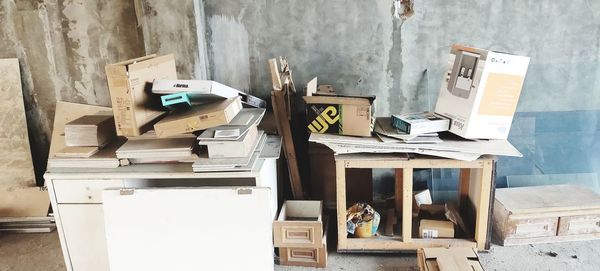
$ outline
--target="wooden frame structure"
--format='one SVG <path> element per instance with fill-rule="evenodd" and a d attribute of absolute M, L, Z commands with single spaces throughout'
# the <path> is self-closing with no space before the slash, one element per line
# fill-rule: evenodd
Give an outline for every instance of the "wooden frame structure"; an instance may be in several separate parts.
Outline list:
<path fill-rule="evenodd" d="M 336 156 L 336 188 L 337 210 L 338 241 L 337 250 L 341 252 L 373 252 L 414 250 L 425 247 L 444 247 L 457 246 L 472 247 L 481 250 L 488 249 L 491 235 L 491 218 L 495 186 L 495 156 L 486 156 L 474 161 L 462 161 L 450 159 L 422 157 L 408 159 L 387 154 L 348 154 Z M 460 168 L 459 192 L 459 208 L 474 218 L 474 230 L 472 239 L 461 239 L 457 238 L 443 239 L 429 239 L 413 238 L 412 222 L 413 186 L 413 172 L 414 168 Z M 381 235 L 369 238 L 348 238 L 346 224 L 346 182 L 345 177 L 347 168 L 393 168 L 396 173 L 395 206 L 398 213 L 396 217 L 401 217 L 401 234 L 390 237 Z"/>

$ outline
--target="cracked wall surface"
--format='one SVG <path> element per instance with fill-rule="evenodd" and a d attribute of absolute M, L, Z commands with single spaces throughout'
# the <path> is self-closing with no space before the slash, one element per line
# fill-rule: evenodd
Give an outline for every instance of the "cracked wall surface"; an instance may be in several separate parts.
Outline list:
<path fill-rule="evenodd" d="M 18 57 L 21 69 L 21 73 L 28 126 L 38 184 L 42 182 L 41 175 L 45 169 L 54 114 L 55 105 L 57 100 L 98 105 L 111 105 L 104 70 L 105 64 L 144 55 L 143 42 L 138 34 L 135 22 L 133 3 L 129 1 L 107 0 L 97 0 L 93 1 L 75 0 L 48 1 L 40 0 L 0 0 L 0 58 Z"/>
<path fill-rule="evenodd" d="M 115 0 L 0 0 L 0 57 L 19 57 L 26 110 L 36 170 L 45 167 L 55 102 L 59 100 L 102 105 L 110 104 L 104 72 L 104 64 L 135 57 L 148 53 L 175 53 L 179 78 L 210 78 L 267 99 L 271 89 L 266 60 L 282 55 L 289 58 L 299 92 L 315 75 L 321 84 L 331 84 L 341 94 L 376 94 L 375 115 L 383 116 L 395 113 L 434 109 L 447 54 L 452 43 L 459 43 L 530 56 L 531 62 L 519 104 L 516 118 L 513 139 L 532 161 L 529 167 L 519 167 L 518 173 L 541 173 L 539 169 L 560 166 L 550 158 L 565 155 L 569 160 L 574 154 L 556 142 L 558 138 L 589 144 L 588 136 L 598 136 L 597 112 L 600 105 L 600 2 L 583 0 L 542 2 L 478 1 L 473 0 L 447 1 L 439 0 L 411 1 L 413 14 L 402 19 L 394 16 L 393 0 L 371 1 L 321 0 L 309 1 L 260 0 L 246 1 L 190 0 L 172 2 L 152 0 L 119 1 Z M 547 116 L 557 116 L 544 112 L 564 112 L 558 115 L 575 119 L 582 133 L 559 136 L 549 134 L 541 138 L 539 133 L 550 133 L 545 127 L 551 123 Z M 592 148 L 583 148 L 587 170 L 597 169 L 591 161 L 599 161 L 590 151 L 598 148 Z M 135 2 L 141 7 L 140 22 L 136 17 Z M 534 126 L 526 138 L 521 131 L 530 125 Z M 562 171 L 577 171 L 570 167 Z"/>

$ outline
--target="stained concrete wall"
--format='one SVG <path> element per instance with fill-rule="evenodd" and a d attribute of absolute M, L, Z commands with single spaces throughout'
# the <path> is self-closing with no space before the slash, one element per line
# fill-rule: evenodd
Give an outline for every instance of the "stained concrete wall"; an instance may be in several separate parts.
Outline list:
<path fill-rule="evenodd" d="M 453 42 L 530 56 L 531 62 L 518 111 L 557 111 L 599 109 L 600 105 L 600 31 L 600 2 L 579 0 L 571 1 L 480 1 L 472 0 L 450 1 L 438 0 L 414 1 L 414 15 L 404 20 L 393 17 L 393 1 L 348 1 L 344 0 L 288 1 L 279 0 L 235 1 L 205 0 L 208 31 L 208 49 L 211 60 L 210 66 L 214 79 L 266 96 L 270 90 L 266 62 L 269 58 L 281 55 L 287 56 L 295 71 L 296 84 L 303 85 L 316 75 L 322 83 L 332 84 L 339 92 L 350 94 L 377 94 L 376 115 L 430 109 L 434 106 L 449 48 Z"/>
<path fill-rule="evenodd" d="M 586 145 L 591 143 L 589 137 L 598 135 L 597 113 L 600 105 L 600 2 L 580 0 L 568 1 L 454 1 L 432 0 L 414 2 L 414 14 L 405 20 L 393 17 L 393 0 L 371 1 L 322 0 L 306 1 L 263 0 L 245 1 L 189 0 L 172 2 L 153 0 L 120 1 L 116 0 L 0 0 L 0 57 L 19 57 L 21 65 L 28 122 L 36 167 L 43 168 L 48 147 L 55 102 L 61 100 L 102 105 L 110 105 L 103 68 L 105 64 L 150 53 L 175 53 L 180 78 L 211 78 L 265 98 L 269 96 L 270 88 L 267 59 L 281 55 L 287 56 L 292 66 L 296 83 L 300 87 L 317 75 L 321 83 L 332 84 L 338 92 L 349 94 L 376 94 L 376 115 L 432 109 L 436 99 L 448 50 L 451 44 L 458 43 L 527 55 L 532 58 L 519 106 L 514 130 L 519 132 L 510 136 L 530 160 L 527 165 L 510 160 L 510 169 L 502 169 L 505 174 L 538 174 L 553 168 L 552 172 L 599 171 L 593 162 L 599 160 Z M 551 156 L 573 158 L 576 154 L 556 140 L 569 140 L 575 135 L 578 148 L 585 151 L 584 168 L 564 167 Z M 551 125 L 551 117 L 564 116 L 578 121 L 570 126 L 555 127 Z M 549 133 L 549 127 L 556 129 L 578 128 L 581 133 L 558 136 Z M 552 116 L 549 111 L 561 113 Z"/>
<path fill-rule="evenodd" d="M 18 57 L 21 69 L 24 96 L 30 139 L 38 183 L 42 181 L 41 174 L 45 169 L 56 101 L 60 100 L 65 101 L 109 106 L 110 100 L 104 70 L 105 64 L 144 55 L 144 44 L 137 30 L 133 2 L 114 0 L 97 0 L 93 1 L 75 0 L 48 1 L 36 0 L 0 0 L 0 58 Z"/>

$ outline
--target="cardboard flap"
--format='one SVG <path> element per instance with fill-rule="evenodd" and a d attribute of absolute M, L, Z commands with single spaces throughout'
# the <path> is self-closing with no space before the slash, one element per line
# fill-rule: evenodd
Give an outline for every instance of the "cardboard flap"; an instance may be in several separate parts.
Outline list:
<path fill-rule="evenodd" d="M 109 65 L 114 65 L 118 66 L 123 65 L 128 65 L 132 64 L 136 62 L 144 61 L 150 59 L 151 59 L 157 56 L 156 54 L 152 54 L 144 56 L 138 58 L 127 60 L 120 62 L 112 64 Z"/>
<path fill-rule="evenodd" d="M 317 90 L 317 77 L 315 77 L 310 81 L 308 82 L 306 90 L 306 96 L 313 96 L 313 94 L 316 94 Z"/>
<path fill-rule="evenodd" d="M 355 105 L 359 105 L 370 106 L 372 102 L 369 98 L 353 97 L 326 96 L 304 96 L 303 99 L 308 104 L 332 104 Z"/>
<path fill-rule="evenodd" d="M 138 61 L 127 65 L 129 71 L 143 69 L 163 63 L 172 61 L 174 65 L 174 55 L 172 54 L 167 54 L 169 55 L 157 56 Z"/>
<path fill-rule="evenodd" d="M 451 248 L 423 248 L 424 257 L 426 261 L 436 261 L 440 271 L 451 271 L 474 270 L 482 270 L 479 262 L 477 253 L 472 248 L 462 247 L 453 247 Z"/>

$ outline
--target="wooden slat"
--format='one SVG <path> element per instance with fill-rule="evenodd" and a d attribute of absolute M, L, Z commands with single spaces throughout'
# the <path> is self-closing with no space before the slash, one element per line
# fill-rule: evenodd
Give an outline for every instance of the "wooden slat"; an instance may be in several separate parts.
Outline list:
<path fill-rule="evenodd" d="M 292 192 L 294 199 L 304 199 L 304 195 L 301 178 L 298 166 L 292 135 L 290 124 L 286 116 L 284 107 L 283 93 L 280 91 L 272 91 L 272 103 L 274 114 L 278 125 L 278 131 L 281 136 L 283 141 L 284 153 L 288 162 L 288 167 Z"/>
<path fill-rule="evenodd" d="M 421 168 L 483 168 L 483 162 L 488 160 L 463 161 L 447 159 L 448 160 L 432 159 L 413 159 L 411 160 L 346 160 L 348 164 L 348 167 L 355 168 L 402 168 L 406 167 Z"/>
<path fill-rule="evenodd" d="M 277 62 L 278 61 L 274 58 L 268 60 L 268 63 L 271 76 L 273 90 L 279 91 L 282 90 L 282 83 L 278 66 Z"/>
<path fill-rule="evenodd" d="M 443 239 L 439 238 L 433 239 L 412 239 L 411 242 L 404 242 L 398 238 L 349 238 L 345 247 L 345 249 L 338 249 L 338 251 L 390 251 L 413 250 L 425 247 L 471 247 L 476 248 L 476 242 L 464 239 Z"/>
<path fill-rule="evenodd" d="M 393 236 L 394 234 L 394 225 L 397 223 L 396 210 L 392 208 L 386 210 L 386 221 L 385 225 L 384 234 L 387 236 Z"/>
<path fill-rule="evenodd" d="M 475 203 L 476 210 L 475 225 L 475 239 L 477 242 L 477 248 L 484 251 L 488 235 L 489 220 L 490 200 L 491 187 L 492 169 L 492 161 L 485 161 L 483 169 L 482 169 L 476 171 L 475 178 L 471 178 L 471 182 L 470 187 L 476 188 L 471 190 L 470 197 Z"/>
<path fill-rule="evenodd" d="M 400 216 L 402 215 L 403 197 L 403 192 L 404 188 L 403 181 L 403 170 L 402 168 L 399 168 L 395 169 L 395 198 L 394 196 L 395 208 L 396 212 L 398 212 L 397 215 Z"/>
<path fill-rule="evenodd" d="M 411 242 L 412 236 L 412 220 L 413 184 L 413 168 L 403 168 L 403 190 L 402 197 L 403 201 L 402 212 L 402 234 L 403 242 Z"/>
<path fill-rule="evenodd" d="M 346 193 L 345 172 L 346 168 L 343 160 L 337 160 L 336 163 L 336 188 L 337 210 L 338 239 L 338 250 L 342 249 L 346 249 L 347 243 L 346 213 Z"/>
<path fill-rule="evenodd" d="M 469 191 L 469 187 L 470 169 L 466 168 L 462 168 L 464 169 L 460 169 L 459 186 L 458 192 L 459 194 L 459 210 L 464 207 L 467 206 L 469 195 L 468 196 Z"/>

